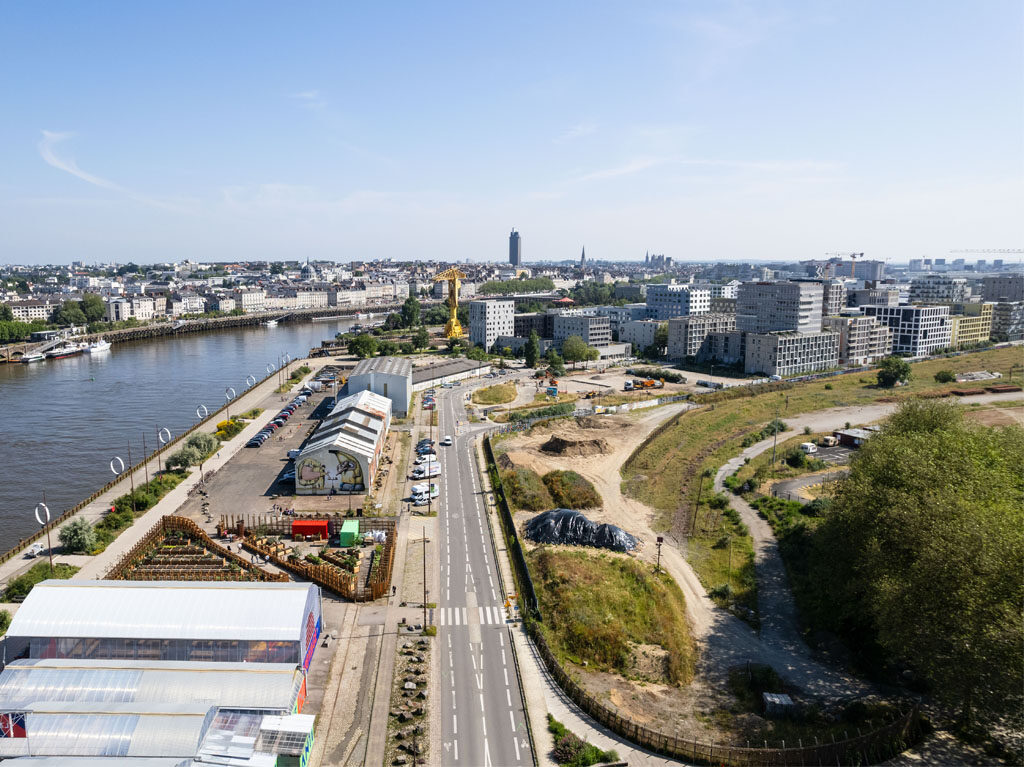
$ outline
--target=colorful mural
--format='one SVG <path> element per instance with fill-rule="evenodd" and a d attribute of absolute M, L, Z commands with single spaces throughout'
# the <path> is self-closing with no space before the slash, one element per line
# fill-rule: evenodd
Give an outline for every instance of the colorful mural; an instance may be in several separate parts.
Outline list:
<path fill-rule="evenodd" d="M 338 451 L 330 451 L 330 456 L 325 463 L 313 457 L 304 457 L 299 460 L 296 467 L 296 485 L 298 493 L 315 494 L 334 490 L 339 491 L 362 491 L 365 487 L 363 470 L 358 460 L 348 454 Z"/>

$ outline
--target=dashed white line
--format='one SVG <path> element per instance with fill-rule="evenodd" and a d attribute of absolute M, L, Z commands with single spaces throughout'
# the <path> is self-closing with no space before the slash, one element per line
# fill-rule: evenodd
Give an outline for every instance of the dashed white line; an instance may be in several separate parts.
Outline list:
<path fill-rule="evenodd" d="M 505 684 L 507 686 L 509 685 L 508 676 L 508 672 L 507 667 L 502 669 L 504 670 L 503 671 Z"/>
<path fill-rule="evenodd" d="M 510 719 L 512 732 L 516 732 L 516 728 L 513 711 L 509 711 L 509 715 Z"/>
<path fill-rule="evenodd" d="M 457 715 L 453 714 L 453 734 L 457 734 Z"/>
<path fill-rule="evenodd" d="M 506 691 L 507 703 L 511 708 L 511 698 L 510 689 L 506 687 Z"/>

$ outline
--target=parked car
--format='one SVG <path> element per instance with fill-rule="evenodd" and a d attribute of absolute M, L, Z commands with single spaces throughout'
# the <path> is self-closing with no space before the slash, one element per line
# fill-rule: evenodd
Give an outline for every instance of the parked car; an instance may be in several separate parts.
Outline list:
<path fill-rule="evenodd" d="M 25 556 L 27 558 L 34 558 L 42 555 L 45 550 L 45 548 L 42 543 L 35 543 L 30 546 L 26 551 Z"/>
<path fill-rule="evenodd" d="M 818 447 L 812 442 L 805 442 L 800 444 L 800 448 L 804 453 L 808 454 L 812 454 L 818 452 Z"/>
<path fill-rule="evenodd" d="M 433 453 L 426 453 L 422 454 L 414 460 L 414 463 L 418 465 L 437 461 L 437 455 Z"/>
<path fill-rule="evenodd" d="M 451 436 L 446 436 L 442 439 L 441 444 L 443 446 L 450 446 L 454 443 Z"/>

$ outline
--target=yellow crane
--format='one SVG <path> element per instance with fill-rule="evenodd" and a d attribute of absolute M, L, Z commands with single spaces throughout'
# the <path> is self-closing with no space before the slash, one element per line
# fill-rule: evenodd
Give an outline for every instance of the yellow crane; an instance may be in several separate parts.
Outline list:
<path fill-rule="evenodd" d="M 464 279 L 468 276 L 454 266 L 440 273 L 433 278 L 434 283 L 447 281 L 449 286 L 448 295 L 445 302 L 449 310 L 449 318 L 445 328 L 445 336 L 449 339 L 455 339 L 460 338 L 464 335 L 462 327 L 457 315 L 458 305 L 459 279 Z"/>

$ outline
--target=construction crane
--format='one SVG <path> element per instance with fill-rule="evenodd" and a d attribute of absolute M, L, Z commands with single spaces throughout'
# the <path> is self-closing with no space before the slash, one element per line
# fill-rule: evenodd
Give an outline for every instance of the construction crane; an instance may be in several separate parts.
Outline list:
<path fill-rule="evenodd" d="M 851 279 L 855 277 L 855 261 L 857 257 L 864 258 L 864 252 L 856 253 L 845 253 L 834 252 L 824 254 L 830 257 L 849 258 L 851 261 Z"/>
<path fill-rule="evenodd" d="M 449 311 L 449 318 L 445 328 L 445 337 L 449 339 L 457 339 L 463 336 L 463 330 L 457 315 L 458 305 L 459 279 L 464 279 L 468 276 L 455 267 L 452 267 L 435 276 L 432 282 L 448 282 L 448 295 L 445 301 Z"/>

